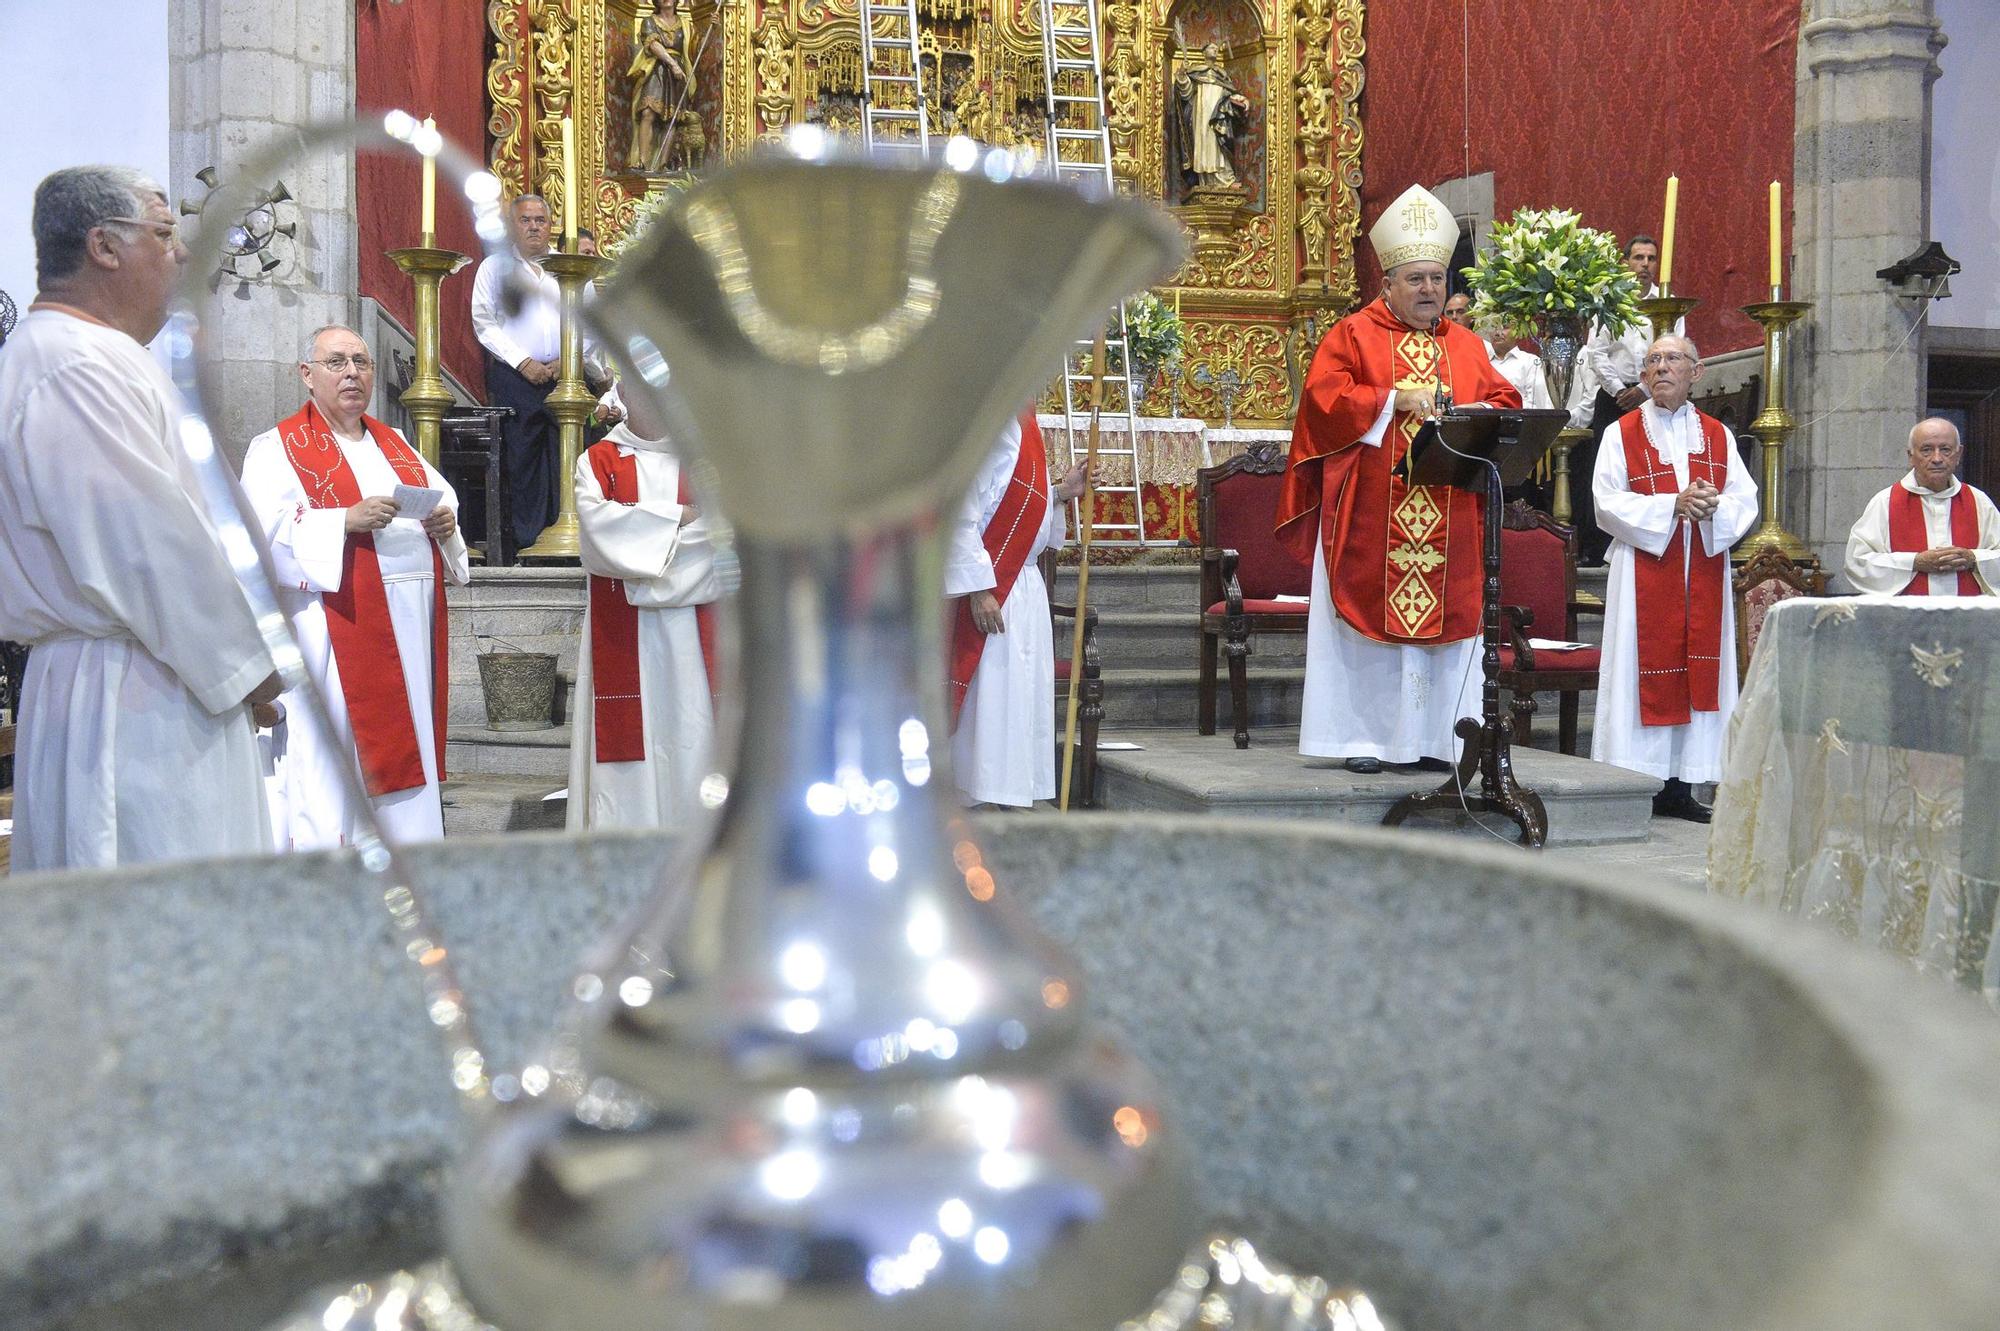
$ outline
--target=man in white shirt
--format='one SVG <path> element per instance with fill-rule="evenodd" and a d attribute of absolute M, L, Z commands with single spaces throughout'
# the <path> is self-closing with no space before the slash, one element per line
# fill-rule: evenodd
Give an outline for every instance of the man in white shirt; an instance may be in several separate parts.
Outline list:
<path fill-rule="evenodd" d="M 279 679 L 202 500 L 199 476 L 179 445 L 180 401 L 143 345 L 160 330 L 186 255 L 162 187 L 126 167 L 89 166 L 56 171 L 38 185 L 32 210 L 39 295 L 0 353 L 0 638 L 29 644 L 16 758 L 12 871 L 114 866 L 191 857 L 264 852 L 271 846 L 251 706 L 267 706 L 279 693 Z"/>
<path fill-rule="evenodd" d="M 1932 417 L 1919 422 L 1909 434 L 1908 449 L 1910 472 L 1872 498 L 1851 530 L 1844 558 L 1845 573 L 1860 591 L 1883 595 L 2000 596 L 2000 513 L 1987 495 L 1959 480 L 1956 475 L 1963 451 L 1958 429 L 1950 420 Z"/>
<path fill-rule="evenodd" d="M 666 431 L 649 400 L 620 384 L 624 420 L 578 458 L 574 478 L 581 561 L 588 577 L 588 602 L 578 666 L 566 824 L 570 829 L 683 828 L 697 812 L 702 781 L 712 772 L 715 723 L 712 684 L 717 646 L 714 613 L 721 591 L 712 526 L 691 500 L 686 470 L 665 440 Z"/>
<path fill-rule="evenodd" d="M 965 803 L 1024 808 L 1057 797 L 1054 715 L 1054 649 L 1047 592 L 1037 561 L 1043 551 L 1061 548 L 1066 538 L 1066 505 L 1083 491 L 1085 466 L 1080 461 L 1053 487 L 1040 431 L 1032 413 L 1025 413 L 1006 428 L 967 495 L 949 546 L 944 592 L 953 599 L 950 689 L 954 778 Z"/>
<path fill-rule="evenodd" d="M 302 700 L 287 697 L 283 792 L 288 830 L 282 850 L 353 844 L 358 814 L 349 800 L 345 772 L 357 758 L 378 827 L 397 844 L 440 839 L 444 833 L 441 797 L 447 671 L 444 584 L 469 581 L 468 550 L 455 522 L 455 491 L 398 432 L 364 413 L 373 393 L 375 367 L 360 336 L 336 324 L 311 335 L 299 368 L 308 401 L 299 412 L 250 442 L 242 479 L 270 546 L 285 608 L 304 659 L 331 714 L 336 734 L 320 737 Z M 442 494 L 434 506 L 404 515 L 394 495 L 403 487 Z"/>
<path fill-rule="evenodd" d="M 529 547 L 558 514 L 559 428 L 546 403 L 560 369 L 560 287 L 538 262 L 552 250 L 549 208 L 540 195 L 524 194 L 511 201 L 508 217 L 516 255 L 485 257 L 475 274 L 470 309 L 475 333 L 488 354 L 486 378 L 489 405 L 514 408 L 515 416 L 503 424 L 504 468 L 509 481 L 512 543 L 517 550 Z M 596 392 L 603 392 L 610 378 L 594 345 L 585 340 L 585 376 Z M 486 537 L 490 562 L 495 562 L 500 536 L 488 514 Z"/>
<path fill-rule="evenodd" d="M 1579 359 L 1596 388 L 1588 428 L 1597 436 L 1648 398 L 1640 374 L 1651 336 L 1650 325 L 1642 319 L 1614 337 L 1604 325 L 1595 325 Z M 1571 452 L 1571 492 L 1575 510 L 1580 562 L 1589 566 L 1603 563 L 1611 538 L 1594 520 L 1590 484 L 1591 450 L 1579 447 Z M 1645 296 L 1655 295 L 1660 251 L 1654 237 L 1636 233 L 1625 245 L 1625 260 Z"/>
<path fill-rule="evenodd" d="M 1691 785 L 1720 780 L 1727 724 L 1738 695 L 1728 551 L 1758 520 L 1757 491 L 1725 425 L 1695 409 L 1687 399 L 1702 369 L 1695 345 L 1685 337 L 1671 335 L 1655 340 L 1641 362 L 1642 381 L 1651 398 L 1604 432 L 1595 459 L 1592 487 L 1599 521 L 1614 538 L 1607 584 L 1604 641 L 1590 757 L 1664 780 L 1654 804 L 1656 814 L 1707 823 L 1710 811 L 1692 797 Z"/>

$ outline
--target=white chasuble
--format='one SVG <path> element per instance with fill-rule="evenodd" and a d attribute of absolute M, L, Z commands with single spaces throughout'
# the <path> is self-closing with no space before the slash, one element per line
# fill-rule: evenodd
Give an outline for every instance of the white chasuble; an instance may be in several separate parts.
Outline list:
<path fill-rule="evenodd" d="M 592 627 L 587 613 L 583 630 L 572 719 L 570 782 L 565 825 L 571 829 L 685 827 L 700 814 L 700 785 L 713 769 L 714 713 L 696 608 L 721 599 L 712 531 L 698 504 L 679 503 L 681 465 L 664 442 L 643 439 L 621 422 L 597 447 L 612 444 L 636 466 L 639 494 L 633 504 L 607 498 L 587 455 L 578 458 L 574 479 L 582 565 L 590 575 L 621 580 L 626 601 L 636 610 L 644 757 L 633 761 L 598 762 L 593 707 Z"/>
<path fill-rule="evenodd" d="M 243 699 L 274 670 L 201 500 L 199 480 L 175 440 L 175 393 L 144 348 L 124 333 L 64 310 L 31 309 L 0 352 L 0 638 L 31 644 L 17 743 L 12 871 L 98 867 L 270 850 L 256 734 Z"/>

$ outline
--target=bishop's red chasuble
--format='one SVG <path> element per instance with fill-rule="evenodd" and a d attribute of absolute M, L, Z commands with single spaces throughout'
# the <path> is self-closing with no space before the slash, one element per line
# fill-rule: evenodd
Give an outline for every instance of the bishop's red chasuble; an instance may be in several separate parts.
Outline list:
<path fill-rule="evenodd" d="M 1021 437 L 1015 467 L 994 515 L 984 530 L 983 541 L 995 573 L 994 595 L 1003 606 L 1031 553 L 1038 546 L 1051 501 L 1045 445 L 1032 410 L 1021 417 Z M 949 699 L 951 726 L 955 731 L 974 674 L 982 657 L 986 636 L 973 623 L 969 596 L 958 598 L 950 652 Z"/>
<path fill-rule="evenodd" d="M 339 591 L 321 594 L 329 638 L 368 795 L 376 797 L 425 785 L 426 779 L 386 593 L 372 533 L 347 534 Z M 278 426 L 281 442 L 312 508 L 348 508 L 362 501 L 359 484 L 320 412 L 311 402 Z M 443 782 L 447 700 L 445 580 L 441 554 L 432 541 L 434 591 L 432 655 L 434 768 Z M 372 417 L 363 416 L 362 425 L 403 483 L 424 489 L 429 483 L 422 459 L 399 435 Z"/>
<path fill-rule="evenodd" d="M 1728 553 L 1706 554 L 1694 525 L 1682 519 L 1661 555 L 1634 548 L 1633 586 L 1637 631 L 1640 719 L 1644 726 L 1687 725 L 1694 711 L 1719 711 L 1722 618 L 1728 571 Z M 1648 438 L 1643 407 L 1620 418 L 1619 427 L 1631 491 L 1644 495 L 1677 495 L 1682 489 L 1671 461 Z M 1695 414 L 1703 445 L 1688 461 L 1689 481 L 1706 480 L 1718 493 L 1727 486 L 1729 438 L 1721 422 L 1696 410 Z"/>
<path fill-rule="evenodd" d="M 1446 320 L 1431 332 L 1407 327 L 1378 299 L 1331 328 L 1314 356 L 1301 396 L 1277 519 L 1277 536 L 1301 559 L 1324 558 L 1334 608 L 1344 622 L 1366 637 L 1385 643 L 1436 645 L 1473 636 L 1481 629 L 1482 534 L 1480 497 L 1453 487 L 1412 485 L 1393 474 L 1423 423 L 1420 414 L 1395 412 L 1378 447 L 1360 443 L 1397 389 L 1414 387 L 1429 395 L 1443 382 L 1457 404 L 1519 409 L 1520 393 L 1496 370 L 1478 336 Z"/>
<path fill-rule="evenodd" d="M 595 761 L 605 764 L 638 761 L 645 759 L 638 611 L 626 598 L 622 579 L 592 575 L 588 579 L 591 643 L 592 716 Z M 621 452 L 615 441 L 607 439 L 590 446 L 585 455 L 607 502 L 637 504 L 641 498 L 636 457 Z M 694 606 L 699 641 L 712 699 L 715 691 L 717 671 L 715 605 L 708 603 Z M 690 502 L 687 469 L 680 467 L 676 502 L 684 506 Z"/>
<path fill-rule="evenodd" d="M 1890 550 L 1900 553 L 1922 553 L 1930 548 L 1922 498 L 1898 483 L 1891 490 L 1888 511 Z M 1950 502 L 1949 519 L 1952 544 L 1963 549 L 1976 549 L 1979 544 L 1979 519 L 1971 488 L 1962 484 Z M 1982 594 L 1982 589 L 1973 571 L 1963 570 L 1957 574 L 1958 596 L 1976 596 Z M 1918 572 L 1898 595 L 1930 595 L 1930 575 Z"/>

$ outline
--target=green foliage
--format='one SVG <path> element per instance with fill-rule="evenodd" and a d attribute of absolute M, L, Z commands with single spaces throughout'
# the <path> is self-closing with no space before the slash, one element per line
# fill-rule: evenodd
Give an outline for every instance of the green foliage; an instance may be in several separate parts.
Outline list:
<path fill-rule="evenodd" d="M 1494 324 L 1519 337 L 1532 337 L 1553 319 L 1576 318 L 1586 326 L 1599 322 L 1616 334 L 1640 322 L 1638 282 L 1625 263 L 1614 235 L 1582 225 L 1579 214 L 1566 210 L 1522 209 L 1494 229 L 1491 245 L 1463 273 L 1475 297 L 1471 313 L 1476 325 Z"/>
<path fill-rule="evenodd" d="M 1151 291 L 1125 302 L 1127 340 L 1136 363 L 1147 365 L 1163 365 L 1181 355 L 1184 339 L 1184 324 L 1168 303 Z"/>

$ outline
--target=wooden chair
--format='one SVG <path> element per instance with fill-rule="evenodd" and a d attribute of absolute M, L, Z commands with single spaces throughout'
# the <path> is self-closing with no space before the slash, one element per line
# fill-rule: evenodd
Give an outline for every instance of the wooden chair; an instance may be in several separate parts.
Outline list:
<path fill-rule="evenodd" d="M 450 480 L 465 475 L 476 479 L 476 490 L 483 498 L 482 548 L 487 566 L 512 565 L 518 554 L 513 547 L 509 488 L 503 465 L 504 444 L 501 429 L 503 422 L 514 414 L 511 407 L 460 407 L 447 412 L 442 419 L 438 471 Z"/>
<path fill-rule="evenodd" d="M 1763 549 L 1735 569 L 1731 588 L 1735 598 L 1736 646 L 1739 681 L 1746 676 L 1766 614 L 1779 602 L 1801 596 L 1823 596 L 1828 578 L 1816 565 L 1800 566 L 1779 551 Z"/>
<path fill-rule="evenodd" d="M 1076 746 L 1070 801 L 1071 808 L 1096 807 L 1098 738 L 1104 713 L 1104 692 L 1097 636 L 1098 614 L 1094 607 L 1085 607 L 1083 649 Z M 1057 570 L 1056 551 L 1046 549 L 1037 560 L 1048 591 L 1057 654 L 1055 664 L 1057 717 L 1057 774 L 1060 782 L 1062 729 L 1066 722 L 1066 705 L 1073 663 L 1063 652 L 1074 641 L 1075 604 L 1056 601 L 1054 594 Z"/>
<path fill-rule="evenodd" d="M 1275 517 L 1287 460 L 1285 446 L 1274 442 L 1254 445 L 1243 454 L 1197 472 L 1197 510 L 1202 542 L 1198 734 L 1215 734 L 1218 652 L 1228 660 L 1234 741 L 1239 750 L 1249 747 L 1248 657 L 1253 633 L 1305 633 L 1309 610 L 1303 599 L 1285 602 L 1277 597 L 1310 595 L 1311 566 L 1295 559 L 1274 537 Z"/>
<path fill-rule="evenodd" d="M 1558 694 L 1558 750 L 1566 755 L 1577 753 L 1580 694 L 1597 688 L 1601 648 L 1590 647 L 1562 650 L 1532 648 L 1528 640 L 1531 627 L 1539 637 L 1577 641 L 1579 614 L 1603 614 L 1601 603 L 1577 596 L 1574 530 L 1519 500 L 1503 509 L 1501 580 L 1502 633 L 1499 684 L 1510 693 L 1514 744 L 1529 746 L 1537 692 L 1552 691 Z"/>

